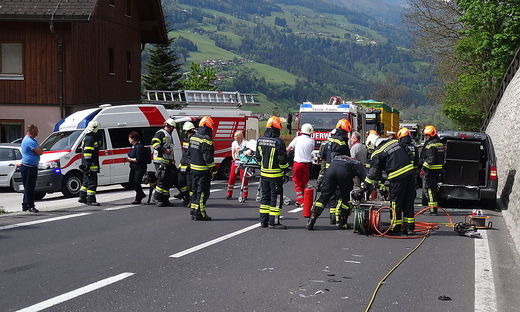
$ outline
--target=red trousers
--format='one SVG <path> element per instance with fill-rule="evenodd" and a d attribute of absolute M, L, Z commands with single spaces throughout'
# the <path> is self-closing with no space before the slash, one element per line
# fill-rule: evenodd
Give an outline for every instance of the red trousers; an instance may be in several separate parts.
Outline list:
<path fill-rule="evenodd" d="M 293 174 L 292 179 L 294 183 L 294 187 L 296 195 L 295 201 L 299 204 L 303 206 L 303 193 L 306 186 L 309 181 L 311 168 L 312 163 L 302 163 L 294 162 L 293 167 Z"/>
<path fill-rule="evenodd" d="M 231 166 L 228 183 L 227 194 L 228 197 L 231 197 L 233 193 L 233 189 L 236 181 L 236 172 L 238 167 L 235 163 L 235 161 L 232 161 Z M 248 197 L 248 178 L 246 177 L 244 181 L 243 193 L 241 197 L 246 198 Z M 240 169 L 240 180 L 241 182 L 244 177 L 244 169 Z"/>

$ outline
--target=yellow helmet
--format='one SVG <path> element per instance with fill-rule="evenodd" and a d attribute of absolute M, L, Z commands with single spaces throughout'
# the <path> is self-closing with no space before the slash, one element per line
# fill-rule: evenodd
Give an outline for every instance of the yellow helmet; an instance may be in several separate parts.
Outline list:
<path fill-rule="evenodd" d="M 423 133 L 425 135 L 434 136 L 438 133 L 437 132 L 436 128 L 433 125 L 429 125 L 424 128 Z"/>
<path fill-rule="evenodd" d="M 271 116 L 268 121 L 265 127 L 268 128 L 273 127 L 278 129 L 282 129 L 282 124 L 280 118 L 276 116 Z"/>
<path fill-rule="evenodd" d="M 397 133 L 397 138 L 399 139 L 404 137 L 410 135 L 410 130 L 408 128 L 404 127 L 400 129 Z"/>

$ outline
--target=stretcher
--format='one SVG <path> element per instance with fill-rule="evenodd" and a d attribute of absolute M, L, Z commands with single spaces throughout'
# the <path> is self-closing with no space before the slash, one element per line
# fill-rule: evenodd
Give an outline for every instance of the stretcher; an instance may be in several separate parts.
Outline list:
<path fill-rule="evenodd" d="M 253 155 L 239 158 L 241 160 L 237 160 L 235 164 L 237 165 L 237 171 L 244 170 L 244 172 L 240 180 L 240 189 L 238 199 L 239 203 L 244 203 L 246 200 L 246 198 L 242 196 L 245 191 L 245 183 L 246 179 L 253 178 L 258 168 L 260 170 L 260 166 Z M 256 201 L 259 202 L 261 197 L 260 189 L 261 183 L 259 182 L 256 195 Z"/>

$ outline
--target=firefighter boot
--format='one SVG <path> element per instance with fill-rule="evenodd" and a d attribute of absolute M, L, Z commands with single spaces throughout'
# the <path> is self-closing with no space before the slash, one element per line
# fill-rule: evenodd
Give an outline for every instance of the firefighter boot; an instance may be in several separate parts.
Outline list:
<path fill-rule="evenodd" d="M 87 193 L 84 191 L 80 191 L 79 193 L 79 197 L 78 202 L 80 203 L 87 204 Z"/>
<path fill-rule="evenodd" d="M 287 228 L 285 225 L 281 224 L 279 220 L 281 218 L 278 216 L 269 215 L 269 221 L 268 228 L 271 229 L 285 229 Z"/>
<path fill-rule="evenodd" d="M 197 209 L 195 213 L 195 220 L 198 221 L 211 221 L 212 219 L 212 218 L 208 216 L 205 212 L 200 209 Z"/>
<path fill-rule="evenodd" d="M 309 219 L 306 225 L 307 230 L 311 231 L 314 230 L 314 226 L 317 219 L 317 218 L 313 213 Z"/>
<path fill-rule="evenodd" d="M 336 225 L 336 217 L 335 213 L 332 213 L 331 211 L 330 216 L 330 222 L 329 220 L 330 225 Z"/>
<path fill-rule="evenodd" d="M 266 228 L 268 227 L 269 219 L 269 214 L 267 213 L 260 213 L 260 225 L 262 228 Z"/>
<path fill-rule="evenodd" d="M 155 190 L 153 194 L 153 199 L 158 207 L 164 207 L 163 201 L 162 198 L 162 193 L 161 193 L 156 190 Z"/>
<path fill-rule="evenodd" d="M 345 230 L 349 229 L 347 222 L 348 218 L 348 215 L 342 215 L 340 216 L 339 217 L 339 222 L 337 224 L 337 228 L 340 230 Z"/>
<path fill-rule="evenodd" d="M 174 206 L 173 203 L 172 203 L 169 201 L 170 195 L 168 192 L 167 194 L 163 194 L 163 202 L 165 206 L 166 207 L 170 207 Z"/>
<path fill-rule="evenodd" d="M 186 194 L 183 199 L 183 203 L 182 201 L 183 206 L 184 206 L 189 208 L 191 203 L 191 199 L 189 195 L 190 194 Z"/>
<path fill-rule="evenodd" d="M 438 215 L 437 208 L 437 207 L 432 206 L 430 207 L 429 208 L 429 214 L 432 215 Z"/>
<path fill-rule="evenodd" d="M 400 224 L 396 224 L 398 225 L 394 225 L 390 232 L 391 235 L 396 236 L 400 236 L 402 233 L 402 225 Z"/>
<path fill-rule="evenodd" d="M 415 225 L 415 223 L 404 223 L 403 226 L 403 234 L 406 235 L 414 235 Z"/>
<path fill-rule="evenodd" d="M 100 205 L 96 200 L 96 196 L 94 195 L 87 195 L 86 200 L 86 204 L 90 206 L 100 206 Z"/>

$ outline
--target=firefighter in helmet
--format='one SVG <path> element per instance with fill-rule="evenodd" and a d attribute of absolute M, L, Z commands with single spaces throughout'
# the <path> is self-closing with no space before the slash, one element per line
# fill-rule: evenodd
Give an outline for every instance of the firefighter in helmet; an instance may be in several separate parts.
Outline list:
<path fill-rule="evenodd" d="M 100 127 L 100 123 L 94 120 L 89 122 L 85 130 L 86 134 L 82 142 L 82 163 L 80 168 L 83 172 L 83 182 L 79 194 L 79 198 L 78 202 L 93 206 L 97 206 L 101 205 L 96 201 L 96 191 L 98 183 L 98 177 L 97 175 L 100 170 L 99 157 L 99 150 L 102 145 L 102 139 L 98 131 Z"/>
<path fill-rule="evenodd" d="M 362 188 L 366 190 L 372 185 L 379 187 L 385 185 L 376 183 L 383 180 L 382 172 L 385 171 L 389 182 L 389 194 L 392 212 L 392 233 L 399 235 L 401 231 L 408 235 L 413 234 L 415 227 L 414 211 L 415 187 L 415 170 L 406 150 L 399 144 L 397 140 L 390 140 L 386 138 L 377 138 L 375 141 L 375 148 L 371 156 L 371 166 L 365 179 L 365 183 L 362 184 Z M 404 215 L 404 227 L 403 224 L 403 213 Z"/>
<path fill-rule="evenodd" d="M 156 169 L 157 179 L 157 183 L 155 188 L 154 197 L 153 197 L 159 207 L 164 207 L 173 205 L 169 202 L 170 194 L 170 189 L 177 178 L 177 170 L 175 166 L 174 153 L 174 145 L 172 137 L 172 133 L 175 129 L 176 123 L 173 119 L 169 118 L 164 123 L 164 127 L 156 132 L 152 140 L 151 144 L 154 151 L 154 157 L 153 161 Z"/>
<path fill-rule="evenodd" d="M 436 128 L 432 125 L 429 125 L 424 128 L 423 133 L 425 139 L 425 143 L 421 154 L 420 161 L 422 165 L 422 171 L 424 172 L 423 179 L 423 191 L 427 194 L 425 194 L 428 199 L 429 213 L 432 214 L 437 214 L 439 184 L 442 180 L 442 173 L 445 150 L 445 147 L 438 137 Z"/>
<path fill-rule="evenodd" d="M 190 161 L 188 155 L 188 150 L 190 137 L 195 133 L 195 127 L 193 123 L 188 121 L 184 123 L 182 128 L 184 133 L 182 145 L 182 154 L 179 167 L 179 173 L 178 180 L 180 195 L 183 201 L 183 206 L 190 207 L 191 186 L 191 182 Z"/>
<path fill-rule="evenodd" d="M 215 174 L 214 153 L 214 148 L 212 138 L 212 131 L 214 127 L 214 122 L 211 117 L 205 116 L 200 120 L 197 132 L 190 137 L 187 157 L 190 161 L 191 183 L 191 209 L 192 219 L 199 221 L 209 221 L 213 219 L 206 214 L 206 203 L 210 194 L 210 186 L 213 174 Z"/>
<path fill-rule="evenodd" d="M 255 156 L 258 162 L 261 166 L 261 202 L 259 211 L 260 217 L 261 227 L 268 227 L 271 229 L 284 229 L 287 227 L 279 222 L 283 200 L 283 183 L 288 173 L 288 167 L 285 143 L 279 136 L 282 128 L 281 120 L 275 116 L 271 116 L 266 125 L 266 130 L 264 135 L 258 139 Z"/>
<path fill-rule="evenodd" d="M 365 179 L 366 173 L 364 166 L 362 163 L 346 155 L 337 155 L 332 161 L 330 166 L 326 172 L 321 193 L 317 200 L 312 207 L 312 214 L 306 226 L 307 230 L 313 230 L 316 221 L 333 196 L 337 196 L 339 199 L 335 212 L 335 218 L 338 229 L 347 229 L 347 220 L 350 213 L 349 198 L 354 185 L 354 177 L 358 177 L 362 181 Z M 337 191 L 339 187 L 339 192 Z"/>
<path fill-rule="evenodd" d="M 416 148 L 413 141 L 411 137 L 411 133 L 409 129 L 405 127 L 403 127 L 397 132 L 396 136 L 398 140 L 400 145 L 406 150 L 409 156 L 410 160 L 410 161 L 414 166 L 414 168 L 417 168 L 419 161 L 419 156 L 416 150 Z"/>

